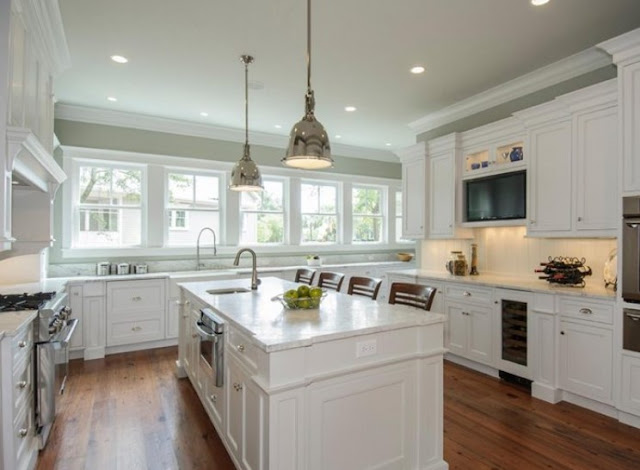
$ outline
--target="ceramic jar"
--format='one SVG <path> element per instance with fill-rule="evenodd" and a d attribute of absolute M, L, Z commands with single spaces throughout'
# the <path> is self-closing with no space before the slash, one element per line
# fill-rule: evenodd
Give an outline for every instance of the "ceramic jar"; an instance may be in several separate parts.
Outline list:
<path fill-rule="evenodd" d="M 460 276 L 466 275 L 468 266 L 465 255 L 460 251 L 451 251 L 450 254 L 449 259 L 445 265 L 448 272 L 453 275 Z"/>

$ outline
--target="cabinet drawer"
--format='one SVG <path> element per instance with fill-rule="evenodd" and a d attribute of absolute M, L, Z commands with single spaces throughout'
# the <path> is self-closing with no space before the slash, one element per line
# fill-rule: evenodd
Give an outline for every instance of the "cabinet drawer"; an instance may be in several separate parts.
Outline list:
<path fill-rule="evenodd" d="M 15 439 L 16 463 L 16 469 L 22 469 L 26 468 L 26 462 L 30 460 L 32 453 L 37 451 L 34 443 L 35 433 L 32 407 L 27 404 L 19 410 L 14 422 L 14 426 L 13 430 Z"/>
<path fill-rule="evenodd" d="M 162 319 L 158 318 L 148 318 L 129 321 L 118 321 L 110 322 L 107 326 L 107 346 L 119 345 L 137 343 L 148 341 L 159 340 L 164 338 L 163 325 Z"/>
<path fill-rule="evenodd" d="M 99 296 L 105 296 L 105 282 L 101 281 L 95 281 L 93 282 L 87 282 L 82 285 L 82 294 L 84 297 Z"/>
<path fill-rule="evenodd" d="M 26 361 L 30 360 L 33 347 L 33 335 L 32 324 L 29 324 L 13 338 L 12 343 L 13 369 L 14 374 L 21 372 L 25 366 Z"/>
<path fill-rule="evenodd" d="M 229 328 L 227 337 L 228 339 L 228 347 L 233 350 L 240 359 L 244 361 L 245 364 L 255 370 L 257 369 L 258 353 L 257 348 L 253 345 L 251 341 L 247 336 L 232 328 Z"/>
<path fill-rule="evenodd" d="M 492 299 L 492 290 L 462 285 L 455 285 L 447 284 L 445 287 L 445 297 L 449 300 L 473 301 L 475 303 L 489 304 Z"/>
<path fill-rule="evenodd" d="M 119 315 L 143 310 L 148 311 L 164 311 L 165 298 L 164 297 L 164 280 L 150 280 L 146 281 L 116 282 L 109 282 L 107 292 L 108 313 L 112 315 Z"/>
<path fill-rule="evenodd" d="M 568 298 L 564 297 L 560 299 L 560 314 L 565 317 L 609 324 L 613 324 L 613 303 L 605 301 L 586 300 L 579 298 Z"/>
<path fill-rule="evenodd" d="M 32 384 L 33 366 L 31 359 L 32 355 L 29 355 L 29 360 L 25 362 L 23 367 L 19 370 L 14 372 L 12 384 L 13 390 L 14 416 L 16 416 L 19 410 L 26 402 L 30 400 L 33 392 Z"/>

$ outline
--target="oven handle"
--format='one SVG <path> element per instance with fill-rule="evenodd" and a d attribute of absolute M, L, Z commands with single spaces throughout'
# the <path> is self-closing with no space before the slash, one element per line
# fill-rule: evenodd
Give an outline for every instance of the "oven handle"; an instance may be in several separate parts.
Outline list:
<path fill-rule="evenodd" d="M 631 319 L 635 321 L 640 321 L 640 314 L 631 313 L 627 312 L 625 312 L 625 315 Z"/>
<path fill-rule="evenodd" d="M 76 317 L 67 321 L 67 325 L 64 331 L 66 332 L 65 337 L 59 340 L 53 341 L 57 346 L 61 346 L 63 348 L 67 347 L 76 328 L 79 321 Z"/>
<path fill-rule="evenodd" d="M 625 218 L 623 219 L 626 225 L 631 228 L 635 229 L 636 228 L 640 225 L 640 218 L 636 217 L 632 217 L 634 218 Z"/>
<path fill-rule="evenodd" d="M 195 325 L 196 329 L 201 337 L 205 339 L 211 340 L 215 342 L 217 339 L 217 335 L 215 334 L 209 333 L 200 326 L 204 325 L 202 323 L 198 321 Z"/>

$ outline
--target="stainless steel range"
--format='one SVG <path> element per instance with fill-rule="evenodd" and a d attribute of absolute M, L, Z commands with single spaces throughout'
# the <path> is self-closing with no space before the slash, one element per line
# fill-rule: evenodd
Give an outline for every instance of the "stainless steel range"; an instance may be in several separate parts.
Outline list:
<path fill-rule="evenodd" d="M 34 384 L 34 405 L 36 427 L 41 449 L 45 445 L 52 425 L 55 418 L 55 411 L 56 397 L 64 392 L 68 370 L 69 349 L 69 342 L 75 330 L 78 320 L 70 318 L 71 310 L 67 305 L 68 297 L 66 293 L 49 292 L 45 293 L 8 295 L 0 295 L 0 311 L 33 310 L 38 310 L 38 314 L 34 322 L 34 341 L 35 345 L 34 358 L 35 379 Z"/>

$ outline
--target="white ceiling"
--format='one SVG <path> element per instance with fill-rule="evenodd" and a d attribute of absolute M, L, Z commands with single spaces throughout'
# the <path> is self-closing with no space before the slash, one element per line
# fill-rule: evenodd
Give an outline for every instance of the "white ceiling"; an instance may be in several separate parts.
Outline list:
<path fill-rule="evenodd" d="M 584 50 L 617 35 L 640 26 L 640 0 L 551 0 L 546 6 L 534 7 L 526 0 L 317 0 L 312 3 L 312 85 L 316 94 L 316 116 L 329 132 L 332 142 L 374 149 L 393 150 L 416 142 L 408 123 L 497 85 Z M 302 0 L 59 0 L 73 66 L 56 80 L 55 91 L 58 103 L 137 113 L 238 129 L 244 129 L 244 69 L 238 57 L 245 52 L 256 57 L 249 70 L 250 80 L 264 85 L 260 90 L 250 89 L 250 131 L 286 135 L 293 124 L 303 116 L 306 81 L 306 2 Z M 108 58 L 115 53 L 130 58 L 128 65 L 118 65 Z M 419 63 L 428 69 L 421 75 L 411 75 L 408 68 Z M 343 111 L 348 104 L 359 108 L 354 114 Z M 117 103 L 107 102 L 107 96 L 117 96 Z M 203 111 L 210 113 L 206 118 L 199 115 Z"/>

